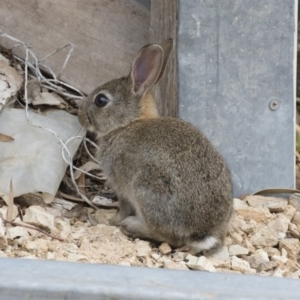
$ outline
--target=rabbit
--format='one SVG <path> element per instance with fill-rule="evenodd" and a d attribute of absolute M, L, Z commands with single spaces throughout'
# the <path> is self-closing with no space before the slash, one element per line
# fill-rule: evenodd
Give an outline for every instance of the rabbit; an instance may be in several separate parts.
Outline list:
<path fill-rule="evenodd" d="M 161 44 L 151 44 L 142 48 L 135 57 L 129 75 L 109 82 L 97 88 L 83 100 L 78 111 L 79 121 L 85 128 L 96 133 L 99 147 L 96 156 L 107 179 L 107 183 L 115 192 L 119 200 L 119 211 L 116 217 L 111 220 L 111 225 L 119 225 L 122 232 L 132 238 L 144 239 L 156 242 L 165 242 L 176 248 L 188 248 L 191 253 L 213 253 L 222 247 L 233 208 L 232 185 L 230 173 L 224 160 L 204 135 L 192 125 L 178 118 L 160 117 L 150 91 L 163 75 L 168 59 L 173 47 L 173 42 L 170 38 Z"/>

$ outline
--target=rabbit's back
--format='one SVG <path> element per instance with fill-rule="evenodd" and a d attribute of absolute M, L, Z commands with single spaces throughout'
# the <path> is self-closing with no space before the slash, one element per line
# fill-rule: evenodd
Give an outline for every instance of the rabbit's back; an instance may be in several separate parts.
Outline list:
<path fill-rule="evenodd" d="M 154 226 L 154 230 L 161 231 L 163 235 L 167 234 L 177 238 L 179 231 L 185 231 L 180 235 L 208 234 L 224 224 L 227 223 L 232 209 L 232 192 L 230 175 L 225 162 L 208 140 L 200 131 L 190 124 L 175 118 L 158 118 L 146 120 L 138 120 L 125 127 L 117 129 L 104 137 L 100 143 L 100 151 L 99 156 L 102 161 L 103 168 L 116 191 L 122 191 L 122 196 L 129 198 L 136 202 L 149 226 Z"/>

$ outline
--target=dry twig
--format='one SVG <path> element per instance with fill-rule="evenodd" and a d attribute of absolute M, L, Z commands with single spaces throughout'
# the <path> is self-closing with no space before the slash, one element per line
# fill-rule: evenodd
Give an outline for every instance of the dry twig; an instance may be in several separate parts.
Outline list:
<path fill-rule="evenodd" d="M 60 238 L 48 233 L 37 227 L 30 225 L 27 224 L 23 224 L 16 222 L 6 220 L 0 212 L 0 217 L 2 220 L 4 224 L 10 224 L 14 226 L 18 226 L 30 229 L 35 230 L 42 233 L 43 234 L 57 240 L 64 242 L 64 239 Z"/>

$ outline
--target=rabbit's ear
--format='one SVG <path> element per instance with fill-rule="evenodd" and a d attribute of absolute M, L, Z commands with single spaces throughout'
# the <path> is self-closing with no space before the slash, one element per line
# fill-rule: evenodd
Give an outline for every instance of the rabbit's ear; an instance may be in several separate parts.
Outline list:
<path fill-rule="evenodd" d="M 160 80 L 164 73 L 169 57 L 171 52 L 172 52 L 173 46 L 173 40 L 171 39 L 167 39 L 169 40 L 166 40 L 162 43 L 160 45 L 162 48 L 164 53 L 164 57 L 162 67 L 159 75 L 155 83 L 156 83 Z"/>
<path fill-rule="evenodd" d="M 172 39 L 171 42 L 171 47 L 168 42 L 169 40 L 160 45 L 156 44 L 152 44 L 142 48 L 134 60 L 132 67 L 131 75 L 133 83 L 133 92 L 140 95 L 151 88 L 162 76 L 170 53 L 172 49 Z M 166 49 L 166 53 L 163 51 Z"/>

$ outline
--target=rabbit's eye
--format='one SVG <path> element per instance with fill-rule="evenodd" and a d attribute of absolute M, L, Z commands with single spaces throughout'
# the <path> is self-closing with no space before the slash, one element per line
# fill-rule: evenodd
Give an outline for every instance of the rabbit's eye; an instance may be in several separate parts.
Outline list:
<path fill-rule="evenodd" d="M 103 94 L 100 94 L 96 96 L 94 102 L 95 100 L 95 104 L 100 107 L 104 107 L 108 102 L 108 98 Z"/>

